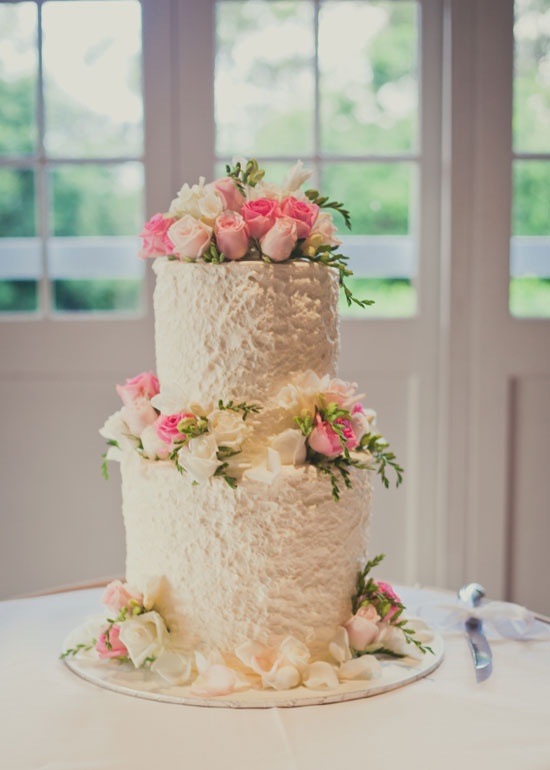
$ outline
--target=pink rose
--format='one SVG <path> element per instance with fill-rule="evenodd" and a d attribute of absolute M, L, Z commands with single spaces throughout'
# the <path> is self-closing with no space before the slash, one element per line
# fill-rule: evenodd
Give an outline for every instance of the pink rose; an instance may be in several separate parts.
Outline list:
<path fill-rule="evenodd" d="M 265 233 L 273 227 L 275 220 L 281 216 L 281 212 L 277 201 L 260 197 L 259 199 L 246 202 L 242 207 L 241 213 L 247 225 L 251 237 L 258 239 L 262 237 Z"/>
<path fill-rule="evenodd" d="M 324 422 L 318 414 L 316 420 L 316 424 L 311 433 L 308 439 L 310 447 L 315 451 L 328 457 L 334 457 L 342 453 L 342 447 L 339 436 L 334 430 L 329 422 Z"/>
<path fill-rule="evenodd" d="M 274 224 L 260 240 L 262 253 L 273 261 L 280 262 L 288 259 L 297 241 L 297 230 L 296 221 L 289 217 L 283 216 L 276 219 Z"/>
<path fill-rule="evenodd" d="M 249 247 L 249 235 L 247 226 L 242 216 L 235 212 L 229 212 L 220 216 L 216 219 L 215 226 L 215 232 L 218 249 L 228 260 L 238 260 L 245 256 Z"/>
<path fill-rule="evenodd" d="M 353 430 L 350 420 L 341 417 L 337 418 L 335 422 L 342 427 L 342 434 L 345 441 L 345 444 L 348 450 L 351 451 L 357 447 L 359 443 Z"/>
<path fill-rule="evenodd" d="M 128 651 L 125 645 L 119 640 L 120 629 L 118 625 L 113 625 L 110 629 L 106 625 L 102 630 L 96 644 L 95 648 L 98 653 L 100 658 L 105 659 L 119 658 L 128 656 Z M 107 632 L 109 629 L 108 639 L 107 644 Z"/>
<path fill-rule="evenodd" d="M 144 372 L 126 381 L 125 385 L 117 385 L 116 389 L 124 404 L 123 417 L 132 434 L 139 437 L 144 428 L 153 423 L 157 417 L 157 413 L 150 402 L 151 398 L 159 392 L 159 381 L 152 372 Z"/>
<path fill-rule="evenodd" d="M 141 397 L 145 397 L 150 400 L 154 396 L 158 394 L 160 390 L 159 381 L 152 371 L 147 372 L 143 372 L 130 379 L 127 379 L 124 385 L 116 385 L 117 392 L 126 406 L 130 405 L 136 400 Z"/>
<path fill-rule="evenodd" d="M 143 594 L 129 590 L 127 583 L 122 583 L 119 579 L 109 583 L 104 590 L 101 600 L 101 603 L 118 613 L 124 608 L 131 610 L 133 606 L 137 605 L 141 606 L 143 599 Z"/>
<path fill-rule="evenodd" d="M 213 186 L 216 191 L 222 200 L 225 209 L 236 211 L 240 211 L 245 200 L 243 195 L 240 191 L 231 177 L 223 177 L 213 182 Z"/>
<path fill-rule="evenodd" d="M 213 232 L 212 227 L 188 214 L 186 214 L 172 224 L 168 231 L 168 235 L 174 245 L 174 254 L 181 258 L 195 259 L 201 256 L 208 247 L 210 243 Z"/>
<path fill-rule="evenodd" d="M 298 238 L 307 238 L 319 214 L 319 206 L 315 204 L 299 200 L 292 196 L 287 196 L 281 203 L 281 210 L 282 214 L 288 216 L 296 221 Z"/>
<path fill-rule="evenodd" d="M 169 228 L 176 220 L 170 217 L 165 217 L 162 213 L 157 213 L 145 224 L 142 232 L 139 237 L 143 240 L 143 248 L 138 252 L 138 256 L 143 259 L 151 257 L 164 256 L 173 253 L 173 245 L 167 234 Z"/>
<path fill-rule="evenodd" d="M 393 604 L 401 605 L 401 600 L 395 593 L 390 585 L 381 581 L 375 581 L 379 592 L 383 594 L 385 598 Z M 392 606 L 384 616 L 383 620 L 389 622 L 390 622 L 394 615 L 399 611 L 400 607 L 398 606 Z"/>
<path fill-rule="evenodd" d="M 373 619 L 365 617 L 358 612 L 349 619 L 344 625 L 347 631 L 350 645 L 355 651 L 363 651 L 377 639 L 379 629 L 377 622 Z"/>
<path fill-rule="evenodd" d="M 188 413 L 178 413 L 174 415 L 160 415 L 155 423 L 155 429 L 158 436 L 165 442 L 171 446 L 175 440 L 184 440 L 185 438 L 184 434 L 178 431 L 178 426 L 182 420 L 190 419 L 191 420 L 196 420 L 195 415 Z"/>

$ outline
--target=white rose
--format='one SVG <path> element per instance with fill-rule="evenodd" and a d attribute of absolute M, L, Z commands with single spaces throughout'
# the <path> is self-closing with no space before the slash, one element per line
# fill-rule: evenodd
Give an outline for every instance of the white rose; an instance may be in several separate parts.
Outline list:
<path fill-rule="evenodd" d="M 130 433 L 130 429 L 123 417 L 123 408 L 110 416 L 99 431 L 100 435 L 106 439 L 117 442 L 121 450 L 127 450 L 136 448 L 139 443 L 138 439 Z"/>
<path fill-rule="evenodd" d="M 209 479 L 215 472 L 220 463 L 217 454 L 218 446 L 215 437 L 208 433 L 192 439 L 178 452 L 178 459 L 179 463 L 190 475 L 194 481 L 201 483 Z"/>
<path fill-rule="evenodd" d="M 214 409 L 208 416 L 209 430 L 215 438 L 218 446 L 225 446 L 234 449 L 239 449 L 249 430 L 241 415 L 230 410 L 226 410 Z"/>
<path fill-rule="evenodd" d="M 148 425 L 143 431 L 141 435 L 141 440 L 143 448 L 143 452 L 146 457 L 150 459 L 159 459 L 163 460 L 167 459 L 170 449 L 169 445 L 159 437 L 154 426 L 155 425 Z"/>
<path fill-rule="evenodd" d="M 286 410 L 292 410 L 298 407 L 299 401 L 299 393 L 297 389 L 293 384 L 289 384 L 281 389 L 277 395 L 276 400 L 278 405 Z"/>
<path fill-rule="evenodd" d="M 306 452 L 305 437 L 298 429 L 287 429 L 273 438 L 271 442 L 271 447 L 279 454 L 282 465 L 300 465 L 304 463 L 306 458 Z"/>
<path fill-rule="evenodd" d="M 133 616 L 120 624 L 120 640 L 125 646 L 132 661 L 136 668 L 140 667 L 147 658 L 159 656 L 164 650 L 169 638 L 167 629 L 161 616 L 155 610 L 137 616 Z"/>
<path fill-rule="evenodd" d="M 216 191 L 212 184 L 208 184 L 203 189 L 203 194 L 198 200 L 198 206 L 201 219 L 208 222 L 208 224 L 213 224 L 215 220 L 224 210 L 224 205 L 222 200 Z"/>
<path fill-rule="evenodd" d="M 200 177 L 198 185 L 189 186 L 186 182 L 178 192 L 176 198 L 171 202 L 168 213 L 174 217 L 180 217 L 187 214 L 198 219 L 200 215 L 199 201 L 204 194 L 204 177 Z"/>

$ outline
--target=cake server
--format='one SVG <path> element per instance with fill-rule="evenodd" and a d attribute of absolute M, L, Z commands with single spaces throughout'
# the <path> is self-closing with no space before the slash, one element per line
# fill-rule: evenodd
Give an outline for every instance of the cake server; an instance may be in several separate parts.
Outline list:
<path fill-rule="evenodd" d="M 483 625 L 480 618 L 473 615 L 466 619 L 465 624 L 465 631 L 467 639 L 473 658 L 477 682 L 481 682 L 487 679 L 492 673 L 492 654 L 490 646 L 483 630 Z M 458 596 L 462 601 L 474 608 L 478 606 L 485 594 L 484 588 L 478 583 L 470 583 L 459 589 Z"/>

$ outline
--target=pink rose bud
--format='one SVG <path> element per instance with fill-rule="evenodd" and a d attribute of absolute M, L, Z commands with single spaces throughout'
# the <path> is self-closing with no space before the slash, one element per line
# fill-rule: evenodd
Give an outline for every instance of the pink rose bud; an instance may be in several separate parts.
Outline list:
<path fill-rule="evenodd" d="M 244 203 L 245 199 L 243 195 L 231 177 L 224 177 L 213 182 L 213 185 L 216 191 L 222 200 L 225 209 L 235 211 L 240 211 Z"/>
<path fill-rule="evenodd" d="M 274 224 L 276 219 L 282 215 L 277 201 L 265 198 L 261 198 L 256 200 L 246 202 L 241 209 L 241 213 L 247 225 L 250 236 L 256 239 L 261 238 Z"/>
<path fill-rule="evenodd" d="M 101 600 L 104 605 L 118 613 L 124 608 L 130 610 L 137 605 L 141 605 L 143 599 L 143 595 L 137 592 L 131 591 L 126 583 L 122 583 L 119 579 L 111 582 L 105 587 Z"/>
<path fill-rule="evenodd" d="M 160 415 L 155 423 L 155 429 L 158 436 L 170 446 L 175 440 L 185 440 L 184 434 L 177 429 L 182 420 L 197 420 L 194 414 L 184 412 L 173 415 Z"/>
<path fill-rule="evenodd" d="M 233 260 L 238 260 L 245 256 L 249 248 L 249 235 L 247 226 L 245 221 L 241 215 L 235 212 L 229 212 L 219 216 L 216 220 L 215 225 L 215 232 L 218 249 L 224 255 L 226 259 Z"/>
<path fill-rule="evenodd" d="M 119 626 L 113 625 L 110 629 L 108 636 L 108 644 L 107 641 L 107 632 L 109 627 L 105 626 L 102 630 L 96 644 L 95 648 L 98 653 L 100 658 L 107 659 L 118 658 L 128 656 L 128 651 L 125 645 L 120 641 L 119 637 L 120 631 Z"/>
<path fill-rule="evenodd" d="M 280 262 L 289 258 L 296 243 L 297 239 L 297 232 L 296 221 L 289 217 L 283 216 L 276 219 L 274 224 L 260 240 L 262 254 L 268 257 L 273 261 Z"/>
<path fill-rule="evenodd" d="M 173 245 L 167 234 L 168 229 L 176 221 L 174 218 L 166 217 L 162 213 L 157 213 L 146 223 L 140 237 L 143 243 L 142 249 L 138 252 L 138 256 L 143 259 L 161 256 L 165 256 L 173 252 Z"/>
<path fill-rule="evenodd" d="M 400 599 L 393 590 L 393 588 L 387 583 L 380 581 L 375 581 L 379 591 L 390 601 L 397 604 L 402 604 Z M 393 617 L 399 610 L 399 607 L 391 607 L 382 620 L 390 622 Z"/>
<path fill-rule="evenodd" d="M 174 245 L 174 254 L 180 258 L 195 259 L 201 257 L 210 244 L 213 230 L 210 226 L 198 219 L 190 215 L 186 214 L 172 224 L 168 231 L 168 236 Z"/>
<path fill-rule="evenodd" d="M 355 651 L 363 651 L 376 640 L 379 630 L 377 623 L 373 620 L 367 618 L 357 613 L 350 618 L 344 625 L 347 631 L 350 645 Z"/>
<path fill-rule="evenodd" d="M 318 414 L 316 420 L 316 424 L 308 439 L 309 446 L 315 451 L 328 457 L 334 457 L 343 453 L 343 451 L 339 436 L 332 427 L 329 422 L 324 422 Z"/>
<path fill-rule="evenodd" d="M 116 385 L 117 392 L 126 406 L 131 404 L 138 399 L 144 397 L 150 400 L 154 396 L 158 394 L 160 390 L 159 381 L 152 371 L 140 373 L 133 378 L 127 379 L 124 385 Z"/>
<path fill-rule="evenodd" d="M 337 418 L 335 422 L 342 427 L 342 432 L 345 442 L 346 447 L 350 452 L 360 444 L 353 430 L 351 421 L 341 417 Z"/>
<path fill-rule="evenodd" d="M 282 214 L 292 218 L 296 221 L 298 238 L 306 238 L 310 233 L 313 225 L 317 219 L 319 212 L 319 206 L 315 204 L 299 200 L 292 196 L 287 196 L 281 203 L 281 210 Z"/>

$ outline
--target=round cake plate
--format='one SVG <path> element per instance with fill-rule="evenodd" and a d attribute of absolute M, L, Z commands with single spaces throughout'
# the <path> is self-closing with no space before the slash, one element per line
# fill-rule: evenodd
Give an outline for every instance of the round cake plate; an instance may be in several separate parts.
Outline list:
<path fill-rule="evenodd" d="M 442 637 L 436 633 L 430 644 L 433 654 L 428 652 L 418 661 L 410 659 L 382 659 L 382 676 L 372 680 L 357 680 L 342 682 L 337 689 L 325 690 L 313 690 L 303 686 L 284 691 L 249 689 L 222 696 L 208 697 L 194 695 L 191 686 L 170 686 L 159 676 L 147 669 L 135 669 L 83 656 L 63 659 L 69 669 L 82 678 L 98 686 L 123 694 L 160 702 L 204 707 L 233 708 L 258 708 L 291 707 L 330 704 L 373 696 L 410 684 L 432 673 L 443 661 L 444 649 Z"/>

